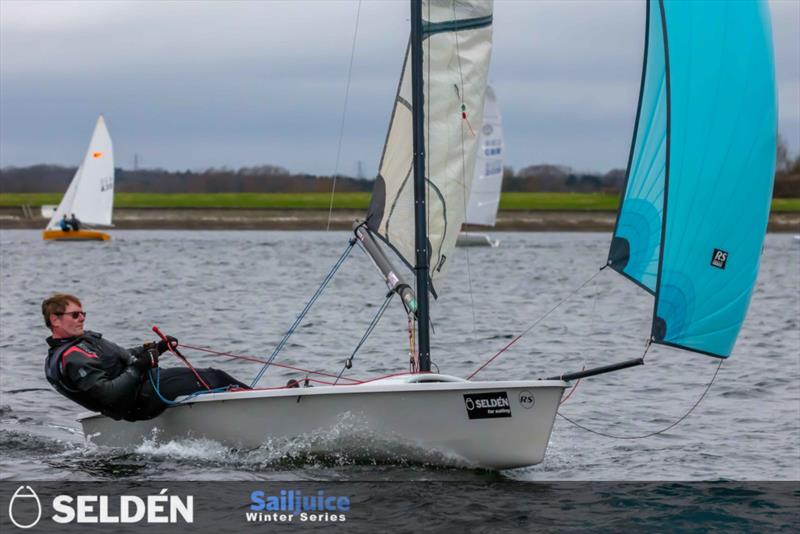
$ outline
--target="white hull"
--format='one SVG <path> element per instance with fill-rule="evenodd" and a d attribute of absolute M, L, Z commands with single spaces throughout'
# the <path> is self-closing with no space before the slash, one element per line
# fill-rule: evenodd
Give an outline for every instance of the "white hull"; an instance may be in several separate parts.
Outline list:
<path fill-rule="evenodd" d="M 465 233 L 463 232 L 458 235 L 456 245 L 457 247 L 477 246 L 496 247 L 499 245 L 499 241 L 491 238 L 489 235 L 480 233 Z"/>
<path fill-rule="evenodd" d="M 401 446 L 405 459 L 414 459 L 418 451 L 420 461 L 459 464 L 499 469 L 533 465 L 543 460 L 565 383 L 561 381 L 521 381 L 469 382 L 441 375 L 410 375 L 357 385 L 245 391 L 202 395 L 183 405 L 172 407 L 154 420 L 131 423 L 93 414 L 81 420 L 86 437 L 95 444 L 110 446 L 131 446 L 153 439 L 162 442 L 184 438 L 206 438 L 235 448 L 254 448 L 283 441 L 298 441 L 312 452 L 375 455 L 375 448 L 388 444 Z M 503 398 L 509 400 L 505 411 Z M 441 382 L 420 382 L 433 379 Z"/>

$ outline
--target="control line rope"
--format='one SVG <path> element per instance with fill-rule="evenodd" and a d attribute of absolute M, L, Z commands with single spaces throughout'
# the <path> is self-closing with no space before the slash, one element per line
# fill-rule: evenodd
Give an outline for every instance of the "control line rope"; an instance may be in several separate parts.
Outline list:
<path fill-rule="evenodd" d="M 488 360 L 476 369 L 472 374 L 467 377 L 467 380 L 470 380 L 518 341 L 552 313 L 597 277 L 606 267 L 605 265 L 570 293 L 543 315 L 526 328 L 523 332 L 519 334 L 510 342 L 502 348 Z"/>
<path fill-rule="evenodd" d="M 208 385 L 187 359 L 181 354 L 176 345 L 173 345 L 166 336 L 158 327 L 154 325 L 151 330 L 158 335 L 166 345 L 168 351 L 177 357 L 189 368 L 198 380 L 208 391 L 212 388 Z"/>
<path fill-rule="evenodd" d="M 167 399 L 163 396 L 160 390 L 160 369 L 156 367 L 155 369 L 150 369 L 148 372 L 153 390 L 162 402 L 168 406 L 175 406 L 185 403 L 198 396 L 205 394 L 222 392 L 230 389 L 230 386 L 226 386 L 212 389 L 200 390 L 185 396 L 185 398 L 179 401 L 175 401 Z"/>
<path fill-rule="evenodd" d="M 562 405 L 567 402 L 577 389 L 582 379 L 579 378 L 572 387 L 570 393 L 559 402 L 559 405 Z M 585 365 L 584 367 L 582 370 L 585 370 Z"/>
<path fill-rule="evenodd" d="M 681 417 L 667 426 L 661 429 L 641 435 L 633 436 L 628 436 L 616 435 L 599 431 L 589 428 L 558 412 L 557 415 L 579 428 L 596 435 L 613 439 L 626 440 L 636 440 L 651 437 L 665 432 L 676 426 L 684 420 L 697 408 L 708 392 L 715 380 L 724 360 L 720 359 L 719 363 L 712 378 L 701 395 L 691 408 Z"/>
<path fill-rule="evenodd" d="M 372 332 L 383 315 L 388 305 L 395 293 L 394 292 L 390 292 L 367 328 L 364 334 L 350 356 L 346 361 L 333 384 L 336 385 L 341 378 L 346 369 L 350 368 L 352 365 L 352 361 L 358 351 Z"/>
<path fill-rule="evenodd" d="M 212 349 L 180 343 L 180 346 L 190 349 L 215 355 L 235 359 L 266 364 L 268 360 L 248 355 L 235 354 L 227 352 L 217 351 Z M 271 365 L 304 373 L 322 376 L 330 378 L 337 378 L 337 375 L 321 371 L 311 370 L 307 369 L 280 363 L 272 361 Z M 352 378 L 342 377 L 342 380 L 346 380 L 355 383 L 359 383 L 362 381 Z"/>

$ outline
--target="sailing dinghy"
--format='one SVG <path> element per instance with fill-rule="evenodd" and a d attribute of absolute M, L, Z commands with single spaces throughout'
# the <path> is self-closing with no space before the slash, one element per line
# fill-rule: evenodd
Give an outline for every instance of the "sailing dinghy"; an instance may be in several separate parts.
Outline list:
<path fill-rule="evenodd" d="M 152 420 L 129 423 L 94 414 L 81 420 L 86 437 L 98 445 L 129 446 L 154 436 L 163 441 L 189 436 L 210 439 L 236 447 L 254 447 L 287 439 L 307 442 L 310 452 L 316 452 L 316 438 L 329 432 L 353 434 L 345 452 L 358 455 L 359 443 L 394 442 L 426 462 L 437 456 L 446 462 L 500 468 L 530 465 L 543 461 L 560 399 L 567 384 L 561 379 L 478 382 L 430 372 L 428 295 L 434 291 L 461 227 L 475 163 L 478 137 L 469 133 L 472 124 L 481 125 L 491 48 L 492 6 L 491 1 L 411 1 L 412 28 L 374 193 L 365 224 L 359 225 L 350 246 L 359 243 L 383 267 L 387 283 L 399 295 L 417 329 L 412 372 L 357 383 L 345 380 L 336 385 L 207 393 L 192 398 Z M 397 253 L 406 265 L 417 265 L 416 294 L 383 254 L 386 247 Z M 408 361 L 407 349 L 396 354 L 401 361 Z M 329 445 L 322 439 L 323 453 Z"/>
<path fill-rule="evenodd" d="M 412 1 L 411 38 L 367 221 L 356 226 L 356 240 L 370 255 L 416 325 L 411 374 L 323 386 L 212 392 L 186 398 L 154 420 L 129 423 L 94 414 L 80 419 L 87 438 L 100 445 L 129 446 L 147 439 L 207 438 L 233 446 L 256 447 L 285 440 L 306 444 L 309 451 L 337 452 L 320 435 L 344 433 L 354 441 L 347 452 L 358 451 L 357 442 L 386 440 L 423 451 L 424 462 L 439 454 L 442 461 L 496 468 L 525 466 L 542 462 L 564 389 L 571 380 L 640 365 L 641 358 L 542 380 L 476 381 L 430 372 L 428 296 L 435 293 L 464 218 L 463 210 L 471 179 L 462 169 L 474 169 L 476 138 L 465 134 L 469 121 L 480 124 L 491 43 L 492 4 L 486 2 Z M 655 296 L 650 342 L 724 358 L 728 357 L 741 327 L 755 282 L 769 210 L 776 150 L 776 102 L 769 18 L 764 2 L 648 1 L 646 50 L 640 101 L 625 188 L 607 264 Z M 415 267 L 416 292 L 391 263 L 390 254 Z"/>
<path fill-rule="evenodd" d="M 490 227 L 495 227 L 503 180 L 503 154 L 504 148 L 501 116 L 495 93 L 491 86 L 487 86 L 483 117 L 483 125 L 480 130 L 473 182 L 466 211 L 464 224 Z M 457 238 L 456 246 L 498 246 L 499 241 L 482 232 L 462 231 Z"/>
<path fill-rule="evenodd" d="M 102 114 L 98 119 L 86 153 L 71 182 L 61 202 L 56 209 L 43 233 L 43 240 L 99 240 L 106 241 L 110 239 L 109 234 L 99 230 L 83 227 L 111 227 L 113 206 L 114 186 L 114 166 L 112 142 Z M 61 229 L 60 222 L 65 215 L 68 220 L 73 214 L 81 223 L 81 229 L 65 231 Z"/>

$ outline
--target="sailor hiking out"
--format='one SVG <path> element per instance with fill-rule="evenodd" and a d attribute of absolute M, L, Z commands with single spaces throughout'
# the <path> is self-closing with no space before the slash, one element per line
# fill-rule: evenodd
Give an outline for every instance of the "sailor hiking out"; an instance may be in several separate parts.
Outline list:
<path fill-rule="evenodd" d="M 176 349 L 178 340 L 171 337 L 129 349 L 124 348 L 104 338 L 102 334 L 84 329 L 86 315 L 78 298 L 68 294 L 56 294 L 43 301 L 42 308 L 45 323 L 52 333 L 47 339 L 49 350 L 45 365 L 46 379 L 59 393 L 87 409 L 117 419 L 132 421 L 150 419 L 161 414 L 172 400 L 179 396 L 192 394 L 207 388 L 249 388 L 223 371 L 212 368 L 202 369 L 176 368 L 158 369 L 159 356 L 169 349 Z M 157 389 L 152 383 L 150 378 L 158 375 Z"/>

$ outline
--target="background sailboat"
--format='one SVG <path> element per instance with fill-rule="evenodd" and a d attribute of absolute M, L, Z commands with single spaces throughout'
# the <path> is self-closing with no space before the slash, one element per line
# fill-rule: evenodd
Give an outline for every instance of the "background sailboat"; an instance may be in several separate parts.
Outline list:
<path fill-rule="evenodd" d="M 85 227 L 110 226 L 112 221 L 114 186 L 114 163 L 112 142 L 102 114 L 97 120 L 87 151 L 81 164 L 78 168 L 64 196 L 52 216 L 43 234 L 44 240 L 109 240 L 110 236 L 104 232 Z M 59 225 L 64 215 L 68 220 L 73 214 L 80 222 L 82 227 L 78 230 L 63 231 Z"/>
<path fill-rule="evenodd" d="M 503 157 L 504 147 L 501 115 L 495 92 L 491 86 L 487 86 L 484 106 L 483 123 L 481 127 L 473 181 L 466 211 L 465 224 L 490 227 L 495 227 L 503 180 Z M 484 233 L 462 231 L 457 238 L 456 246 L 497 246 L 500 242 Z"/>

